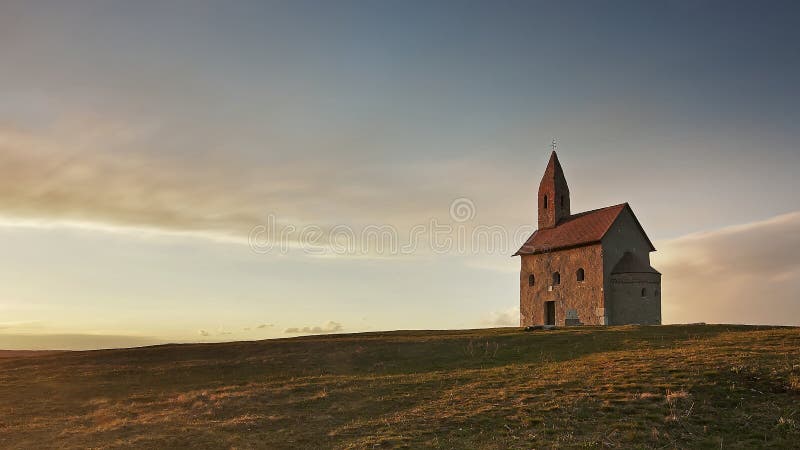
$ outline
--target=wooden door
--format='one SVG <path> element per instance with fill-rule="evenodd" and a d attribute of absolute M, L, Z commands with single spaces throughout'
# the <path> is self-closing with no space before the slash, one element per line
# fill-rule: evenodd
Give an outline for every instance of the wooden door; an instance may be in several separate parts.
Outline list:
<path fill-rule="evenodd" d="M 545 304 L 545 325 L 555 325 L 555 301 L 546 301 Z"/>

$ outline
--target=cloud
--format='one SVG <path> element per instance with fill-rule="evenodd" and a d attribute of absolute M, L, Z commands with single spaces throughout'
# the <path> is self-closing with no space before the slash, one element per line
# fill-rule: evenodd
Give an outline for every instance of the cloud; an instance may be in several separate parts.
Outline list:
<path fill-rule="evenodd" d="M 800 211 L 765 220 L 702 233 L 695 233 L 675 239 L 655 243 L 659 250 L 652 255 L 652 265 L 662 272 L 662 315 L 665 323 L 695 322 L 800 325 L 800 254 Z"/>
<path fill-rule="evenodd" d="M 274 324 L 270 323 L 264 323 L 266 324 L 261 324 L 256 327 L 256 328 L 261 329 L 269 328 L 274 326 Z"/>
<path fill-rule="evenodd" d="M 48 133 L 32 133 L 0 126 L 0 211 L 8 218 L 79 224 L 97 224 L 108 227 L 141 228 L 179 232 L 202 233 L 243 238 L 252 226 L 263 222 L 263 212 L 254 207 L 252 190 L 239 186 L 230 172 L 222 168 L 215 173 L 207 165 L 197 164 L 189 170 L 181 170 L 174 161 L 143 151 L 132 151 L 129 146 L 144 145 L 148 138 L 149 130 L 98 119 L 84 119 L 63 124 Z"/>
<path fill-rule="evenodd" d="M 198 332 L 199 335 L 205 337 L 210 336 L 210 332 L 209 332 L 206 330 L 200 329 Z"/>
<path fill-rule="evenodd" d="M 12 321 L 10 322 L 0 322 L 0 330 L 13 330 L 17 332 L 26 332 L 30 330 L 34 330 L 43 328 L 43 324 L 39 321 Z"/>
<path fill-rule="evenodd" d="M 331 229 L 338 225 L 349 225 L 359 232 L 364 226 L 390 224 L 408 241 L 410 229 L 433 218 L 448 219 L 448 209 L 454 197 L 469 194 L 460 183 L 441 177 L 441 173 L 481 173 L 492 186 L 502 171 L 490 161 L 470 159 L 441 162 L 415 161 L 388 164 L 384 161 L 366 161 L 355 155 L 341 155 L 319 148 L 313 149 L 314 158 L 285 158 L 280 150 L 284 144 L 287 151 L 301 144 L 290 139 L 273 151 L 251 152 L 252 142 L 238 143 L 205 141 L 195 127 L 184 129 L 185 124 L 153 122 L 152 117 L 129 116 L 119 112 L 101 117 L 81 111 L 51 111 L 46 126 L 13 125 L 0 122 L 0 224 L 43 227 L 66 226 L 118 232 L 180 234 L 245 243 L 254 227 L 272 224 L 269 218 L 275 218 L 275 235 L 293 225 L 297 230 L 288 235 L 286 246 L 296 248 L 303 225 L 318 225 L 323 232 L 319 244 L 323 246 Z M 479 198 L 482 220 L 496 213 L 487 212 L 495 197 L 482 190 Z M 279 238 L 269 233 L 262 233 L 256 239 Z M 175 142 L 177 136 L 185 136 L 186 141 Z M 263 140 L 259 145 L 278 146 Z M 396 192 L 404 192 L 403 199 L 397 198 Z M 223 129 L 211 134 L 226 135 Z"/>
<path fill-rule="evenodd" d="M 197 154 L 174 149 L 159 151 L 168 137 L 162 127 L 140 120 L 121 118 L 102 118 L 74 113 L 58 117 L 53 126 L 37 130 L 0 124 L 0 213 L 6 221 L 21 224 L 53 224 L 127 230 L 148 230 L 191 234 L 245 241 L 253 227 L 266 224 L 268 215 L 275 214 L 278 229 L 289 223 L 296 225 L 318 224 L 325 230 L 337 224 L 331 217 L 347 217 L 351 224 L 386 223 L 410 226 L 420 217 L 427 218 L 433 212 L 447 214 L 447 196 L 439 203 L 411 204 L 417 212 L 386 207 L 386 198 L 401 189 L 409 190 L 406 178 L 375 175 L 382 169 L 368 164 L 349 165 L 344 161 L 307 160 L 251 160 L 247 153 L 230 154 L 206 148 L 197 150 Z M 408 167 L 411 174 L 418 168 Z M 270 158 L 266 151 L 261 158 Z"/>
<path fill-rule="evenodd" d="M 482 324 L 493 327 L 519 326 L 519 307 L 517 306 L 503 310 L 490 312 L 487 317 L 482 320 Z"/>
<path fill-rule="evenodd" d="M 284 333 L 291 334 L 320 334 L 333 333 L 338 332 L 343 330 L 343 327 L 339 322 L 329 321 L 321 326 L 306 326 L 301 328 L 297 327 L 292 327 L 284 329 Z"/>

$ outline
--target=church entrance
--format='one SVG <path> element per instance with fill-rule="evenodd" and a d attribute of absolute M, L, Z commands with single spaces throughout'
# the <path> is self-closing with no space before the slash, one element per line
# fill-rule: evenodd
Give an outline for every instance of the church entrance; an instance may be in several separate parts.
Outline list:
<path fill-rule="evenodd" d="M 544 316 L 545 320 L 544 325 L 555 325 L 555 301 L 546 301 L 544 305 L 545 307 Z"/>

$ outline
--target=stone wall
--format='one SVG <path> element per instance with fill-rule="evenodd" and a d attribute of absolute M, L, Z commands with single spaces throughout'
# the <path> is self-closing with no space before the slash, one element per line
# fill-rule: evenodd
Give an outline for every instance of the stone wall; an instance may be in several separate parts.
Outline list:
<path fill-rule="evenodd" d="M 651 325 L 661 325 L 661 299 L 660 274 L 652 273 L 625 273 L 623 274 L 612 274 L 611 279 L 611 287 L 607 300 L 610 309 L 609 324 L 614 325 L 632 324 Z"/>
<path fill-rule="evenodd" d="M 544 325 L 545 301 L 555 301 L 556 325 L 603 325 L 605 315 L 603 289 L 603 261 L 601 244 L 587 246 L 546 253 L 521 256 L 520 289 L 520 326 Z M 552 272 L 560 272 L 560 285 L 553 285 Z M 584 282 L 577 281 L 576 274 L 579 268 L 584 268 Z M 532 273 L 535 277 L 534 286 L 529 286 L 529 277 Z"/>

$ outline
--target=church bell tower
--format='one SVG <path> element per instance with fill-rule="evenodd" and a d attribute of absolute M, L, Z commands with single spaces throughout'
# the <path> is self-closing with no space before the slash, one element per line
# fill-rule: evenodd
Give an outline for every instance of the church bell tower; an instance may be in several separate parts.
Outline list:
<path fill-rule="evenodd" d="M 570 205 L 569 188 L 554 148 L 548 164 L 539 186 L 538 197 L 538 229 L 551 228 L 556 226 L 561 219 L 570 215 Z M 555 147 L 555 140 L 552 146 Z"/>

